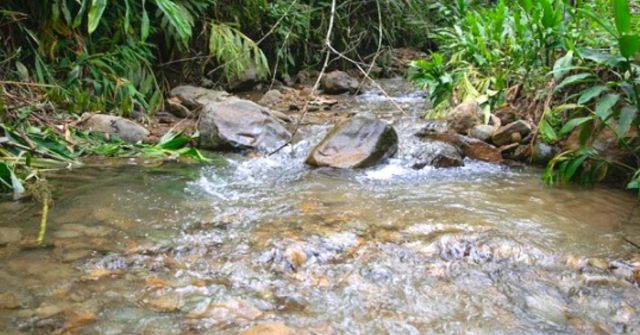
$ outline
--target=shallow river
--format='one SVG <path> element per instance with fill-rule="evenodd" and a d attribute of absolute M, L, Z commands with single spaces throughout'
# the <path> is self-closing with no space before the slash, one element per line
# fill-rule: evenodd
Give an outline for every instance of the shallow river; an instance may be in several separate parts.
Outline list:
<path fill-rule="evenodd" d="M 155 334 L 234 334 L 255 324 L 279 320 L 298 334 L 441 334 L 640 333 L 640 289 L 632 283 L 628 264 L 638 255 L 638 249 L 624 239 L 640 242 L 640 215 L 632 194 L 602 187 L 590 190 L 547 188 L 540 181 L 541 171 L 533 168 L 517 169 L 470 161 L 463 168 L 412 170 L 406 158 L 416 141 L 412 135 L 421 124 L 411 115 L 420 109 L 421 97 L 412 93 L 397 99 L 411 114 L 402 118 L 375 92 L 357 98 L 352 109 L 392 120 L 401 137 L 399 156 L 376 168 L 355 171 L 313 170 L 302 165 L 306 152 L 329 129 L 327 125 L 305 126 L 299 144 L 271 157 L 248 158 L 230 153 L 221 164 L 209 166 L 162 165 L 153 167 L 136 164 L 92 167 L 51 175 L 57 198 L 51 213 L 45 248 L 26 248 L 11 244 L 0 248 L 0 314 L 0 333 Z M 38 208 L 29 203 L 0 202 L 0 228 L 19 227 L 24 240 L 36 237 L 39 219 Z"/>

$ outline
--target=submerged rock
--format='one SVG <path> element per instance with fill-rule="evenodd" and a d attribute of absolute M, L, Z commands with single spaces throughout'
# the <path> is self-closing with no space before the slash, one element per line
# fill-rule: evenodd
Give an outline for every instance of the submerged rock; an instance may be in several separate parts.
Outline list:
<path fill-rule="evenodd" d="M 240 332 L 239 335 L 290 335 L 297 334 L 299 333 L 287 327 L 284 323 L 280 322 L 265 322 L 252 327 L 246 329 Z"/>
<path fill-rule="evenodd" d="M 200 139 L 200 147 L 213 150 L 228 149 L 238 149 L 249 148 L 267 152 L 274 150 L 288 142 L 291 136 L 286 129 L 268 109 L 248 100 L 233 98 L 220 103 L 209 104 L 205 106 L 199 125 Z"/>
<path fill-rule="evenodd" d="M 356 92 L 359 86 L 358 80 L 352 77 L 348 74 L 342 71 L 334 71 L 325 75 L 322 79 L 322 88 L 326 94 L 340 94 L 348 92 L 352 94 Z"/>
<path fill-rule="evenodd" d="M 496 130 L 496 127 L 495 127 L 491 125 L 485 125 L 481 124 L 473 127 L 469 132 L 469 136 L 480 140 L 485 142 L 489 142 L 490 141 L 492 136 Z"/>
<path fill-rule="evenodd" d="M 337 168 L 366 168 L 377 164 L 395 154 L 398 147 L 398 137 L 393 127 L 379 120 L 363 117 L 354 117 L 337 124 L 311 152 L 305 162 L 309 165 L 319 167 L 327 166 Z"/>
<path fill-rule="evenodd" d="M 446 119 L 449 129 L 453 132 L 462 134 L 466 134 L 475 126 L 482 124 L 481 113 L 480 107 L 476 101 L 469 101 L 461 104 L 456 107 L 447 114 Z"/>
<path fill-rule="evenodd" d="M 79 124 L 82 128 L 88 131 L 102 133 L 110 135 L 115 135 L 127 142 L 134 143 L 141 142 L 149 135 L 149 131 L 141 125 L 125 118 L 111 115 L 84 113 Z"/>
<path fill-rule="evenodd" d="M 492 136 L 492 141 L 496 146 L 501 146 L 512 143 L 517 143 L 531 133 L 531 126 L 527 122 L 522 120 L 518 120 L 499 128 Z"/>
<path fill-rule="evenodd" d="M 431 141 L 429 140 L 422 144 L 413 155 L 415 162 L 412 166 L 415 169 L 421 169 L 427 166 L 432 166 L 438 168 L 459 167 L 464 165 L 464 158 L 459 148 L 451 144 L 440 141 Z"/>

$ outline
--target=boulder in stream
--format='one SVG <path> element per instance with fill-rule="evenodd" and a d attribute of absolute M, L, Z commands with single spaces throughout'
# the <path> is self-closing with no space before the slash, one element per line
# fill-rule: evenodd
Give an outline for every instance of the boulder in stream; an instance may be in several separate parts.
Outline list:
<path fill-rule="evenodd" d="M 413 155 L 415 161 L 412 167 L 415 169 L 421 169 L 427 166 L 432 166 L 438 168 L 444 168 L 464 166 L 464 158 L 460 149 L 452 144 L 440 141 L 434 141 L 428 140 L 421 144 L 421 145 Z"/>
<path fill-rule="evenodd" d="M 200 133 L 200 147 L 213 150 L 236 149 L 255 149 L 265 152 L 270 152 L 287 143 L 292 136 L 270 110 L 251 101 L 237 98 L 231 98 L 219 103 L 210 103 L 204 107 L 198 129 Z"/>
<path fill-rule="evenodd" d="M 490 142 L 493 134 L 496 130 L 496 126 L 480 124 L 475 126 L 471 129 L 469 131 L 469 136 L 480 140 L 486 142 Z"/>
<path fill-rule="evenodd" d="M 334 71 L 324 75 L 321 82 L 323 91 L 328 94 L 340 94 L 348 92 L 352 94 L 358 90 L 359 84 L 358 80 L 352 77 L 345 72 L 341 71 Z"/>
<path fill-rule="evenodd" d="M 81 120 L 78 124 L 86 131 L 103 133 L 109 135 L 115 135 L 126 142 L 135 143 L 143 141 L 149 134 L 149 131 L 141 125 L 135 122 L 122 117 L 110 115 L 100 114 L 84 113 Z"/>
<path fill-rule="evenodd" d="M 518 120 L 499 128 L 492 136 L 492 141 L 496 146 L 501 146 L 512 143 L 518 143 L 524 138 L 531 133 L 531 126 L 527 122 L 522 120 Z"/>
<path fill-rule="evenodd" d="M 466 134 L 475 126 L 482 124 L 481 113 L 480 107 L 476 101 L 468 101 L 457 106 L 447 114 L 446 119 L 449 129 L 453 132 L 462 134 Z"/>
<path fill-rule="evenodd" d="M 377 119 L 356 116 L 343 121 L 336 125 L 312 151 L 306 160 L 306 164 L 317 167 L 352 168 L 364 168 L 372 166 L 394 155 L 398 148 L 398 136 L 393 127 Z"/>
<path fill-rule="evenodd" d="M 447 132 L 443 133 L 427 132 L 419 132 L 416 136 L 423 138 L 445 142 L 460 148 L 465 156 L 474 159 L 494 163 L 502 163 L 504 160 L 500 151 L 498 148 L 483 141 L 473 138 L 457 134 Z"/>

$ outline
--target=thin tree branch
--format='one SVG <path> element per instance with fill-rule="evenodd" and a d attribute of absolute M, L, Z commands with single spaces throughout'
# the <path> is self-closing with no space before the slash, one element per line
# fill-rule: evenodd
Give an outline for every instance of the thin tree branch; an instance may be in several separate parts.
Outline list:
<path fill-rule="evenodd" d="M 320 86 L 321 81 L 329 64 L 331 56 L 331 38 L 333 30 L 336 10 L 336 0 L 332 0 L 331 7 L 331 11 L 329 24 L 325 40 L 324 50 L 326 50 L 326 53 L 323 66 L 315 82 L 310 95 L 304 106 L 300 117 L 299 117 L 293 130 L 290 139 L 286 143 L 269 154 L 270 156 L 280 151 L 292 143 L 306 114 L 309 110 L 309 106 L 316 96 L 316 93 Z"/>

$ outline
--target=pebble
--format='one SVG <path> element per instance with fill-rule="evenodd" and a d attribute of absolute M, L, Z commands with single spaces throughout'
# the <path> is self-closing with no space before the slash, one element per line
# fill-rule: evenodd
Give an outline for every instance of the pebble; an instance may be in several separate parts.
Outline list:
<path fill-rule="evenodd" d="M 5 293 L 0 293 L 0 309 L 15 309 L 20 307 L 20 304 L 18 299 L 15 294 L 8 292 L 3 292 Z"/>
<path fill-rule="evenodd" d="M 289 328 L 282 322 L 265 322 L 241 331 L 238 335 L 288 335 L 299 334 L 299 332 L 296 332 Z"/>
<path fill-rule="evenodd" d="M 249 303 L 241 299 L 237 299 L 218 304 L 212 304 L 198 308 L 189 312 L 188 317 L 193 318 L 204 318 L 211 319 L 217 322 L 224 322 L 232 320 L 239 320 L 252 321 L 257 319 L 262 316 L 263 313 L 258 309 Z"/>

